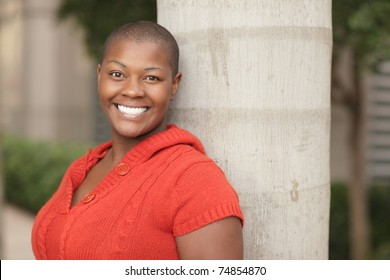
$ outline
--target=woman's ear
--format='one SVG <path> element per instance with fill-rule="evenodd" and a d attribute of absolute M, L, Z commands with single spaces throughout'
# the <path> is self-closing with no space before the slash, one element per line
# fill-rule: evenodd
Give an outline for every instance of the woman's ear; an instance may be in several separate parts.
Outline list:
<path fill-rule="evenodd" d="M 174 78 L 172 83 L 171 96 L 171 100 L 173 100 L 176 96 L 177 91 L 181 80 L 182 74 L 181 72 L 178 72 Z"/>
<path fill-rule="evenodd" d="M 101 66 L 101 64 L 98 64 L 97 67 L 97 74 L 98 82 L 100 80 Z"/>

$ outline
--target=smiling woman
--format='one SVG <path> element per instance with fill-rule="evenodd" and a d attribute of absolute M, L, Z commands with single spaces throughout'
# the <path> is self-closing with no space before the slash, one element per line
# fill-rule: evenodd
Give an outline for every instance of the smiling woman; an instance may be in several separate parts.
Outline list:
<path fill-rule="evenodd" d="M 155 23 L 145 21 L 126 24 L 114 31 L 107 39 L 101 61 L 97 68 L 99 98 L 102 109 L 112 128 L 112 140 L 97 147 L 73 163 L 67 171 L 57 191 L 38 214 L 34 225 L 32 239 L 34 254 L 39 259 L 241 259 L 243 255 L 242 232 L 243 217 L 237 195 L 218 166 L 206 156 L 202 145 L 197 138 L 187 131 L 172 125 L 167 126 L 165 120 L 170 102 L 175 98 L 182 74 L 177 69 L 179 53 L 176 41 L 166 29 Z"/>
<path fill-rule="evenodd" d="M 166 55 L 158 43 L 145 41 L 141 42 L 126 40 L 118 40 L 111 44 L 98 68 L 98 76 L 99 96 L 102 109 L 110 123 L 112 128 L 112 137 L 118 138 L 135 139 L 140 136 L 148 137 L 156 132 L 164 130 L 165 126 L 164 120 L 167 112 L 170 101 L 174 99 L 181 77 L 181 73 L 171 73 L 175 70 L 170 67 L 170 57 Z"/>

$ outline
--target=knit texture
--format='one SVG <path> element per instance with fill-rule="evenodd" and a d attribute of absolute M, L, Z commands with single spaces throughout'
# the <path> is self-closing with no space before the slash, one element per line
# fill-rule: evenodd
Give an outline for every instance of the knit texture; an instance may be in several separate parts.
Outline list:
<path fill-rule="evenodd" d="M 243 219 L 236 192 L 230 185 L 223 173 L 213 161 L 205 155 L 202 145 L 192 134 L 175 126 L 169 126 L 168 129 L 145 140 L 130 150 L 117 166 L 100 183 L 89 195 L 74 206 L 70 207 L 73 193 L 82 182 L 89 170 L 106 154 L 112 143 L 104 143 L 77 160 L 68 168 L 58 189 L 52 197 L 39 212 L 34 223 L 32 235 L 32 248 L 37 259 L 179 259 L 175 237 L 189 233 L 201 227 L 223 218 L 233 216 Z"/>

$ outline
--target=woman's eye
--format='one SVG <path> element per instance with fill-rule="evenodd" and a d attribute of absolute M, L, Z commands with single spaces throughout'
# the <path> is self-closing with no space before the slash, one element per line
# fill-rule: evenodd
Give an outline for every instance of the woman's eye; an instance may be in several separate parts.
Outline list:
<path fill-rule="evenodd" d="M 110 75 L 115 78 L 123 78 L 124 76 L 123 77 L 122 73 L 115 71 L 113 72 L 111 72 Z"/>
<path fill-rule="evenodd" d="M 145 79 L 149 81 L 159 81 L 160 79 L 158 77 L 154 76 L 147 76 Z"/>

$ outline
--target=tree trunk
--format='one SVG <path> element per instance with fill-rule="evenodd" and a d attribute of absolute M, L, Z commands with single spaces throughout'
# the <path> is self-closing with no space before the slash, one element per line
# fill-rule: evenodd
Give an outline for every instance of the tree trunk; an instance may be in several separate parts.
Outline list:
<path fill-rule="evenodd" d="M 4 224 L 3 226 L 4 220 L 4 216 L 3 218 L 4 212 L 4 194 L 3 175 L 3 164 L 2 159 L 3 161 L 3 155 L 2 151 L 3 147 L 2 142 L 2 133 L 1 122 L 0 125 L 0 223 L 1 227 L 0 234 L 0 259 L 4 259 Z"/>
<path fill-rule="evenodd" d="M 3 105 L 3 98 L 2 94 L 4 94 L 2 84 L 2 73 L 1 71 L 4 71 L 0 65 L 0 229 L 0 259 L 4 259 L 4 243 L 3 245 L 4 239 L 4 220 L 3 216 L 4 210 L 4 196 L 3 173 L 3 155 L 2 151 L 3 147 L 2 142 L 3 138 L 3 120 L 4 116 Z M 3 19 L 1 15 L 0 16 L 0 52 L 2 51 L 1 49 L 3 36 L 2 35 L 2 27 L 1 22 Z M 1 8 L 2 10 L 3 6 L 2 0 L 0 0 L 0 10 Z M 1 60 L 1 56 L 0 54 L 0 58 Z"/>
<path fill-rule="evenodd" d="M 184 73 L 178 98 L 173 104 L 170 120 L 197 135 L 204 144 L 208 153 L 221 167 L 239 194 L 245 217 L 244 238 L 246 259 L 327 259 L 328 255 L 330 180 L 329 176 L 330 108 L 330 76 L 332 41 L 331 18 L 331 1 L 234 0 L 216 1 L 208 0 L 195 1 L 158 0 L 158 22 L 169 29 L 177 37 L 181 52 L 180 70 Z"/>
<path fill-rule="evenodd" d="M 353 101 L 349 107 L 351 118 L 350 146 L 351 162 L 351 174 L 348 188 L 349 198 L 350 220 L 350 253 L 352 259 L 368 259 L 370 250 L 369 229 L 368 206 L 366 186 L 365 165 L 365 135 L 366 131 L 365 120 L 365 91 L 366 89 L 362 81 L 361 69 L 354 58 L 355 66 L 352 72 L 355 92 Z"/>

